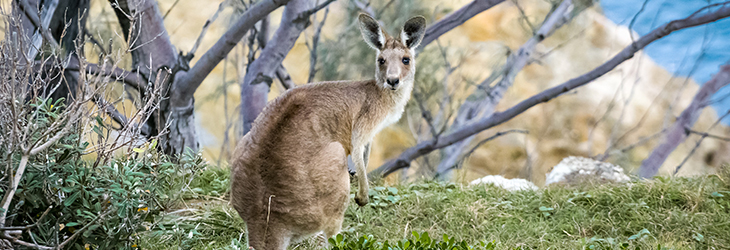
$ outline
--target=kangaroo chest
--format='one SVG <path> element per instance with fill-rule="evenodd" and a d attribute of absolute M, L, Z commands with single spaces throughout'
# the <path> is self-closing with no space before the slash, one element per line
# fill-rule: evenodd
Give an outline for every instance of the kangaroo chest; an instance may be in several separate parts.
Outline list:
<path fill-rule="evenodd" d="M 408 100 L 407 98 L 399 98 L 392 107 L 388 108 L 387 112 L 384 117 L 380 119 L 377 123 L 370 136 L 370 140 L 371 139 L 384 128 L 393 124 L 399 121 L 404 111 L 405 106 Z"/>
<path fill-rule="evenodd" d="M 378 123 L 373 131 L 372 136 L 373 136 L 380 132 L 384 128 L 393 124 L 400 120 L 401 117 L 404 111 L 404 107 L 395 107 L 394 109 L 389 112 L 388 113 L 383 120 Z"/>

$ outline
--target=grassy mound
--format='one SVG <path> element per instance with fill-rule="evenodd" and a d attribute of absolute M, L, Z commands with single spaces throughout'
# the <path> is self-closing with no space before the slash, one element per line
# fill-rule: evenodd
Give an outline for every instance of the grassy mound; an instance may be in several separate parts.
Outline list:
<path fill-rule="evenodd" d="M 352 202 L 347 211 L 342 233 L 336 244 L 341 246 L 365 240 L 377 247 L 388 241 L 392 244 L 412 237 L 412 232 L 425 233 L 440 240 L 444 234 L 458 242 L 463 241 L 477 249 L 483 249 L 491 243 L 498 249 L 719 249 L 730 249 L 730 174 L 724 174 L 693 178 L 658 178 L 646 181 L 635 181 L 625 184 L 588 184 L 568 187 L 554 186 L 536 191 L 509 192 L 491 185 L 465 186 L 457 184 L 433 182 L 422 182 L 391 187 L 374 187 L 371 191 L 371 204 L 360 209 Z M 224 170 L 215 170 L 214 174 L 206 174 L 219 188 L 200 187 L 201 199 L 189 202 L 188 207 L 169 215 L 166 222 L 148 232 L 140 244 L 144 249 L 170 249 L 179 247 L 198 249 L 245 249 L 245 225 L 225 201 L 205 193 L 226 193 L 225 186 L 221 184 L 227 176 Z M 292 246 L 298 249 L 317 249 L 314 240 Z"/>

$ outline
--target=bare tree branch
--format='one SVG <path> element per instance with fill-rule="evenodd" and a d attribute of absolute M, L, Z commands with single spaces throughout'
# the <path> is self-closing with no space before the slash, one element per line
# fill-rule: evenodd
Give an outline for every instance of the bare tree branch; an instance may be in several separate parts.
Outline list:
<path fill-rule="evenodd" d="M 166 18 L 176 6 L 179 2 L 181 0 L 176 0 L 165 13 L 162 18 L 164 19 L 162 20 L 166 19 Z"/>
<path fill-rule="evenodd" d="M 301 33 L 310 23 L 309 16 L 316 10 L 322 7 L 322 5 L 314 6 L 314 2 L 307 0 L 291 0 L 287 4 L 279 27 L 271 38 L 261 52 L 259 57 L 250 64 L 244 77 L 241 92 L 241 119 L 243 123 L 243 135 L 249 131 L 254 120 L 263 109 L 267 102 L 267 98 L 273 78 L 277 69 L 281 64 L 285 56 L 292 49 Z M 329 3 L 332 1 L 328 1 L 324 3 Z"/>
<path fill-rule="evenodd" d="M 730 83 L 730 65 L 722 65 L 718 73 L 710 80 L 702 85 L 690 104 L 680 115 L 665 135 L 662 143 L 656 147 L 644 161 L 639 169 L 639 175 L 644 178 L 650 178 L 654 176 L 670 154 L 674 151 L 678 145 L 685 141 L 689 133 L 688 128 L 691 128 L 699 117 L 702 111 L 708 104 L 712 95 L 720 89 Z"/>
<path fill-rule="evenodd" d="M 9 235 L 8 232 L 3 232 L 5 233 L 0 234 L 0 238 L 6 239 L 7 240 L 14 244 L 20 245 L 36 249 L 49 249 L 47 250 L 54 249 L 54 248 L 46 246 L 44 246 L 36 244 L 23 241 Z"/>
<path fill-rule="evenodd" d="M 19 6 L 24 12 L 27 16 L 31 22 L 39 31 L 43 38 L 47 41 L 54 47 L 58 47 L 59 45 L 57 41 L 55 40 L 47 29 L 47 25 L 43 26 L 41 21 L 38 15 L 33 7 L 25 0 L 19 0 Z M 57 1 L 55 1 L 55 2 L 57 6 Z M 54 9 L 55 11 L 55 6 Z M 52 11 L 51 14 L 52 16 Z"/>
<path fill-rule="evenodd" d="M 136 73 L 127 71 L 123 69 L 116 67 L 112 65 L 107 65 L 104 67 L 91 63 L 87 63 L 86 69 L 87 73 L 94 75 L 100 75 L 106 77 L 110 77 L 116 80 L 126 84 L 136 89 L 142 93 L 146 90 L 147 86 L 146 81 Z M 74 70 L 78 71 L 78 67 L 74 68 L 68 68 L 68 70 Z"/>
<path fill-rule="evenodd" d="M 363 1 L 357 0 L 353 0 L 350 2 L 354 3 L 357 8 L 376 19 L 378 19 L 378 17 L 376 14 L 376 13 L 370 4 L 370 2 L 366 3 L 361 2 Z"/>
<path fill-rule="evenodd" d="M 500 3 L 504 2 L 504 0 L 475 0 L 465 6 L 441 19 L 427 28 L 423 39 L 419 48 L 423 48 L 444 34 L 456 27 L 459 26 L 476 15 Z"/>
<path fill-rule="evenodd" d="M 211 23 L 215 21 L 220 13 L 221 12 L 223 11 L 226 5 L 227 1 L 222 1 L 224 2 L 221 2 L 217 10 L 214 14 L 214 15 L 209 18 L 203 26 L 202 30 L 188 54 L 190 57 L 191 60 L 193 55 L 194 55 L 202 41 Z M 175 4 L 177 4 L 176 0 Z M 173 5 L 174 8 L 174 3 Z"/>
<path fill-rule="evenodd" d="M 730 142 L 730 138 L 713 135 L 706 132 L 700 132 L 692 130 L 689 128 L 685 128 L 686 133 L 696 134 L 701 136 L 699 140 L 698 139 L 691 151 L 687 154 L 680 164 L 674 169 L 673 175 L 676 175 L 678 172 L 689 159 L 696 151 L 699 147 L 705 138 L 711 138 L 728 142 Z M 716 122 L 712 124 L 708 130 L 709 131 L 715 127 L 721 121 L 730 114 L 729 110 L 726 114 L 718 118 Z"/>
<path fill-rule="evenodd" d="M 703 137 L 720 140 L 725 141 L 730 141 L 730 137 L 724 137 L 704 132 L 694 131 L 696 130 L 687 129 L 686 131 L 691 134 L 694 134 L 699 135 Z"/>
<path fill-rule="evenodd" d="M 250 28 L 257 22 L 282 5 L 286 4 L 291 0 L 263 0 L 254 5 L 241 16 L 235 23 L 197 62 L 187 73 L 187 74 L 176 82 L 178 90 L 183 97 L 188 97 L 192 96 L 201 83 L 219 62 L 224 59 L 227 54 L 236 46 Z"/>
<path fill-rule="evenodd" d="M 113 209 L 109 208 L 104 213 L 100 214 L 90 222 L 85 225 L 80 229 L 75 231 L 74 234 L 66 239 L 60 244 L 54 248 L 58 250 L 63 249 L 63 247 L 69 243 L 78 236 L 85 231 L 91 226 L 95 224 L 102 218 L 114 211 Z"/>
<path fill-rule="evenodd" d="M 686 18 L 669 22 L 655 29 L 632 43 L 608 61 L 587 73 L 554 87 L 550 88 L 531 97 L 504 111 L 495 113 L 488 117 L 480 119 L 442 137 L 420 143 L 413 147 L 406 150 L 395 159 L 391 160 L 368 174 L 374 177 L 387 175 L 401 168 L 409 166 L 411 161 L 434 150 L 446 147 L 477 133 L 503 123 L 537 105 L 548 101 L 562 94 L 584 85 L 605 74 L 623 62 L 631 58 L 640 50 L 649 44 L 675 31 L 716 21 L 730 16 L 730 7 L 726 6 L 729 2 L 716 4 L 703 8 Z M 699 14 L 704 10 L 717 7 L 717 8 L 705 14 Z"/>
<path fill-rule="evenodd" d="M 572 13 L 573 5 L 571 0 L 564 0 L 553 12 L 547 15 L 543 23 L 533 36 L 514 53 L 509 56 L 502 70 L 484 80 L 477 88 L 478 88 L 467 100 L 461 107 L 452 126 L 453 129 L 457 129 L 461 126 L 484 116 L 491 115 L 507 91 L 512 85 L 517 74 L 527 65 L 533 54 L 536 46 L 546 38 L 569 21 Z M 442 160 L 437 168 L 438 176 L 444 177 L 448 177 L 447 172 L 451 171 L 460 159 L 465 148 L 473 140 L 474 136 L 471 136 L 444 149 L 446 157 Z M 490 86 L 495 79 L 500 79 L 494 86 Z"/>
<path fill-rule="evenodd" d="M 488 142 L 502 136 L 510 133 L 514 133 L 529 134 L 529 131 L 525 130 L 515 129 L 511 129 L 513 130 L 501 131 L 499 132 L 490 137 L 486 138 L 479 142 L 466 153 L 464 155 L 461 159 L 461 161 L 465 160 L 471 156 L 476 150 L 477 149 L 487 142 Z"/>
<path fill-rule="evenodd" d="M 101 109 L 108 115 L 116 122 L 120 124 L 123 128 L 124 127 L 128 124 L 128 120 L 126 116 L 122 114 L 110 103 L 105 100 L 101 95 L 97 94 L 92 100 Z"/>
<path fill-rule="evenodd" d="M 281 65 L 277 68 L 276 72 L 276 76 L 284 88 L 288 90 L 289 89 L 296 87 L 296 85 L 291 78 L 290 74 L 288 72 L 284 67 L 285 66 Z"/>
<path fill-rule="evenodd" d="M 4 227 L 0 227 L 0 230 L 4 231 L 13 230 L 25 230 L 38 226 L 39 224 L 45 217 L 50 211 L 52 208 L 52 206 L 49 206 L 36 221 L 35 223 L 28 225 L 24 226 Z"/>
<path fill-rule="evenodd" d="M 312 42 L 311 46 L 308 41 L 306 44 L 310 51 L 310 66 L 308 78 L 307 83 L 311 83 L 313 81 L 317 71 L 317 48 L 319 43 L 321 32 L 327 18 L 329 12 L 329 8 L 327 8 L 324 13 L 323 19 L 315 25 L 315 31 L 312 37 Z M 316 15 L 315 20 L 316 22 Z"/>

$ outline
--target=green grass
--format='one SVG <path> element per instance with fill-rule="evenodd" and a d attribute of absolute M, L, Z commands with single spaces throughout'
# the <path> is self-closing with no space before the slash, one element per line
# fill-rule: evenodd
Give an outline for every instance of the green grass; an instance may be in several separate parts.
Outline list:
<path fill-rule="evenodd" d="M 346 240 L 357 240 L 360 236 L 372 235 L 375 240 L 395 242 L 408 237 L 414 232 L 425 232 L 439 240 L 443 234 L 476 245 L 480 242 L 494 242 L 498 249 L 647 249 L 730 249 L 730 174 L 724 174 L 693 178 L 659 178 L 647 181 L 636 181 L 626 184 L 589 184 L 567 187 L 554 186 L 536 191 L 509 192 L 491 185 L 467 186 L 456 184 L 432 182 L 421 182 L 390 187 L 373 187 L 371 205 L 359 209 L 352 201 L 347 211 L 342 233 Z M 245 249 L 245 225 L 234 210 L 227 206 L 225 199 L 192 200 L 189 211 L 165 216 L 164 230 L 157 227 L 144 234 L 139 245 L 145 249 L 176 249 L 180 246 L 193 249 Z M 311 240 L 291 247 L 299 249 L 316 249 Z M 219 172 L 218 176 L 228 176 Z"/>

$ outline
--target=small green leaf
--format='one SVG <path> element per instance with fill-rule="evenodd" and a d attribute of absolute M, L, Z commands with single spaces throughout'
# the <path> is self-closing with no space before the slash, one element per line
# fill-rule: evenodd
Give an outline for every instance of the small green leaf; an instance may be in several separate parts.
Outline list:
<path fill-rule="evenodd" d="M 704 240 L 704 236 L 702 234 L 695 232 L 693 236 L 693 237 L 696 241 L 701 242 Z"/>
<path fill-rule="evenodd" d="M 549 211 L 553 211 L 554 209 L 550 207 L 541 206 L 540 208 L 539 206 L 539 210 L 544 212 Z"/>
<path fill-rule="evenodd" d="M 68 207 L 72 205 L 79 196 L 80 196 L 81 192 L 76 192 L 72 194 L 63 202 L 64 206 Z"/>

